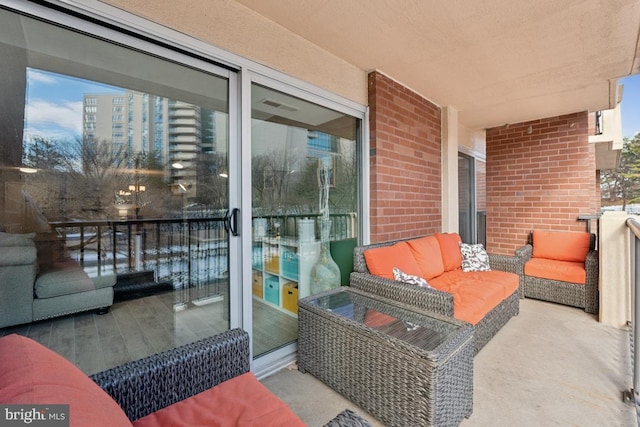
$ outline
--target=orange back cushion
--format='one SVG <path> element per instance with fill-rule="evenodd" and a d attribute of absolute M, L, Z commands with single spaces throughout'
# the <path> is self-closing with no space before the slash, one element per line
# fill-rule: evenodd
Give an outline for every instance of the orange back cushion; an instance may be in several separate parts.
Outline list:
<path fill-rule="evenodd" d="M 405 273 L 412 275 L 422 276 L 422 273 L 407 242 L 400 242 L 395 244 L 367 250 L 363 253 L 369 272 L 374 275 L 394 280 L 393 269 L 395 266 Z"/>
<path fill-rule="evenodd" d="M 121 408 L 111 397 L 86 375 L 70 362 L 55 352 L 28 338 L 14 334 L 0 338 L 0 401 L 4 404 L 69 404 L 69 413 L 70 427 L 99 426 L 111 427 L 116 426 L 131 426 L 130 422 Z"/>
<path fill-rule="evenodd" d="M 426 279 L 429 280 L 440 275 L 444 272 L 444 266 L 442 258 L 440 246 L 435 236 L 428 236 L 422 238 L 411 240 L 407 242 L 412 251 L 414 257 L 422 272 L 421 276 Z"/>
<path fill-rule="evenodd" d="M 437 233 L 435 236 L 439 242 L 444 266 L 444 271 L 450 271 L 461 268 L 462 260 L 462 255 L 460 249 L 461 238 L 458 233 Z"/>
<path fill-rule="evenodd" d="M 583 232 L 557 232 L 541 231 L 533 230 L 533 257 L 573 262 L 584 262 L 589 251 L 590 245 L 590 237 L 589 233 Z"/>

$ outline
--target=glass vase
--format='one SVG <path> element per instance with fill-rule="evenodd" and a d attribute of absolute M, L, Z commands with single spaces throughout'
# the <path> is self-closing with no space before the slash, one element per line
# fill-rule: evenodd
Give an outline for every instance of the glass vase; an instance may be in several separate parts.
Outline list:
<path fill-rule="evenodd" d="M 318 260 L 313 266 L 310 273 L 310 288 L 311 294 L 315 294 L 339 287 L 341 284 L 341 277 L 339 267 L 333 259 L 330 252 L 329 232 L 331 224 L 331 220 L 320 220 L 321 249 Z"/>

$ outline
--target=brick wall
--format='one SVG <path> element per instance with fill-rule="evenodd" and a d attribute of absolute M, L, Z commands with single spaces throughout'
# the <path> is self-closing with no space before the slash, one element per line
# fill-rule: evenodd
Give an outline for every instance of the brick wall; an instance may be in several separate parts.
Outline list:
<path fill-rule="evenodd" d="M 596 112 L 592 112 L 588 114 L 588 134 L 591 135 L 595 135 L 596 133 Z"/>
<path fill-rule="evenodd" d="M 593 214 L 599 210 L 594 146 L 588 143 L 589 121 L 588 114 L 583 112 L 488 129 L 486 135 L 487 173 L 486 181 L 487 191 L 487 249 L 492 253 L 513 254 L 516 249 L 525 243 L 530 229 L 585 231 L 585 223 L 576 221 L 579 214 Z"/>
<path fill-rule="evenodd" d="M 371 72 L 368 77 L 368 92 L 370 112 L 370 198 L 371 243 L 379 242 L 435 233 L 441 230 L 441 111 L 437 106 L 391 79 L 377 72 Z"/>

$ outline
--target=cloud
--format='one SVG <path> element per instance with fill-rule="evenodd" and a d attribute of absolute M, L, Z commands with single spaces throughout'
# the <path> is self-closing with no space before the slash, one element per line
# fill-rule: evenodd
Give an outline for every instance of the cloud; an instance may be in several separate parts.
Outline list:
<path fill-rule="evenodd" d="M 63 101 L 55 103 L 44 100 L 31 100 L 26 108 L 26 126 L 30 133 L 51 132 L 58 134 L 65 134 L 70 137 L 82 134 L 83 105 L 82 101 Z"/>
<path fill-rule="evenodd" d="M 57 82 L 54 76 L 49 73 L 37 71 L 32 69 L 30 69 L 28 73 L 29 84 L 36 83 L 52 84 L 56 84 Z"/>

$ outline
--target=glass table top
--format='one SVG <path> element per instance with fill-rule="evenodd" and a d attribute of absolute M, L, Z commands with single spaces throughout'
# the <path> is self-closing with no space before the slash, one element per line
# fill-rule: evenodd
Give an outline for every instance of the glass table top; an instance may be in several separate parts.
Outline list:
<path fill-rule="evenodd" d="M 440 316 L 430 316 L 424 313 L 419 313 L 390 304 L 380 300 L 352 292 L 345 288 L 338 292 L 311 299 L 310 304 L 400 340 L 428 351 L 433 350 L 445 341 L 451 335 L 460 330 L 461 326 Z"/>

